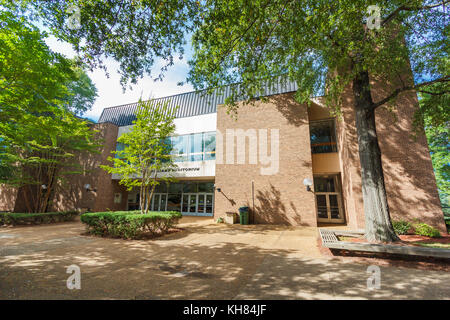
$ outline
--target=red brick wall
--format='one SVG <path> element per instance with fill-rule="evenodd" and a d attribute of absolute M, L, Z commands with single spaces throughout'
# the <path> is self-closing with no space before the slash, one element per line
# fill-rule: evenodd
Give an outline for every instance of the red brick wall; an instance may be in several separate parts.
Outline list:
<path fill-rule="evenodd" d="M 118 128 L 115 124 L 108 123 L 93 124 L 93 129 L 98 131 L 96 136 L 102 144 L 102 148 L 99 154 L 82 154 L 78 155 L 79 162 L 83 168 L 83 173 L 79 175 L 73 175 L 59 186 L 56 193 L 53 209 L 58 210 L 90 209 L 91 211 L 124 210 L 126 207 L 126 200 L 127 196 L 125 188 L 118 185 L 117 181 L 113 181 L 110 174 L 98 166 L 109 164 L 107 160 L 108 156 L 112 156 L 111 151 L 115 151 Z M 114 204 L 114 192 L 122 192 L 122 204 Z M 84 187 L 85 184 L 90 184 L 92 189 L 96 189 L 96 192 L 86 191 Z"/>
<path fill-rule="evenodd" d="M 0 211 L 13 211 L 14 209 L 15 204 L 17 196 L 17 189 L 9 188 L 5 186 L 0 186 Z"/>
<path fill-rule="evenodd" d="M 218 107 L 217 126 L 225 138 L 226 129 L 279 129 L 279 172 L 273 175 L 261 175 L 260 170 L 261 164 L 249 164 L 248 155 L 246 164 L 216 164 L 216 171 L 215 186 L 221 188 L 221 193 L 215 192 L 215 218 L 222 216 L 229 211 L 237 212 L 239 207 L 246 205 L 252 207 L 252 181 L 254 181 L 254 217 L 256 223 L 266 223 L 316 226 L 316 214 L 314 196 L 312 192 L 307 192 L 302 182 L 304 178 L 313 178 L 307 107 L 299 104 L 294 101 L 292 94 L 285 94 L 269 98 L 269 102 L 256 101 L 254 105 L 241 105 L 236 122 L 227 114 L 224 107 Z M 270 130 L 268 130 L 268 141 L 270 136 Z M 235 156 L 238 151 L 235 147 Z"/>
<path fill-rule="evenodd" d="M 395 102 L 394 111 L 388 111 L 384 106 L 377 109 L 376 116 L 377 130 L 382 157 L 382 161 L 388 200 L 392 219 L 412 221 L 416 219 L 437 228 L 442 232 L 446 232 L 443 214 L 440 204 L 437 187 L 425 134 L 422 130 L 414 138 L 413 121 L 413 116 L 418 107 L 418 100 L 415 92 L 410 91 L 401 94 Z M 359 158 L 356 131 L 354 111 L 354 103 L 351 88 L 348 88 L 344 94 L 343 117 L 342 121 L 338 121 L 338 140 L 341 147 L 339 151 L 343 181 L 344 199 L 348 216 L 349 225 L 356 228 L 364 228 L 364 218 Z M 394 88 L 399 84 L 372 80 L 372 94 L 374 101 L 378 101 L 386 96 Z M 404 78 L 405 83 L 412 80 Z"/>

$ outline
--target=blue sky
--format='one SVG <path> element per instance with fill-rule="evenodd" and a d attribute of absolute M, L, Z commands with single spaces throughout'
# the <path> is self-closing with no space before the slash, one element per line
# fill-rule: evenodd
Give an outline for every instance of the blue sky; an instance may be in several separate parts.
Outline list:
<path fill-rule="evenodd" d="M 193 87 L 189 84 L 182 86 L 178 86 L 177 83 L 186 80 L 187 73 L 189 69 L 187 62 L 190 55 L 186 54 L 183 60 L 174 59 L 175 63 L 166 73 L 163 81 L 156 82 L 149 77 L 145 77 L 139 80 L 137 85 L 132 86 L 132 91 L 128 87 L 124 93 L 120 81 L 120 76 L 117 72 L 119 65 L 114 59 L 109 58 L 104 61 L 109 74 L 109 79 L 103 70 L 97 69 L 92 72 L 88 72 L 89 77 L 91 78 L 98 90 L 98 96 L 92 109 L 83 115 L 92 120 L 97 121 L 101 113 L 104 108 L 138 101 L 141 96 L 144 99 L 161 97 L 185 92 L 192 91 Z M 73 58 L 76 54 L 71 45 L 60 41 L 53 36 L 49 36 L 46 40 L 47 45 L 54 51 L 62 54 L 69 58 Z M 162 65 L 161 61 L 157 61 L 154 66 L 155 70 L 159 70 Z"/>

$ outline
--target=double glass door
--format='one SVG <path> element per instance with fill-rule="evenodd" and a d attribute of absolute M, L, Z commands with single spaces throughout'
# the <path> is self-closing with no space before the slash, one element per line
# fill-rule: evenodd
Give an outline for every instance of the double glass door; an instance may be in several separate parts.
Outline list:
<path fill-rule="evenodd" d="M 340 183 L 340 175 L 332 175 L 328 176 L 314 176 L 314 185 L 316 201 L 317 215 L 318 222 L 341 223 L 345 222 L 342 201 Z"/>
<path fill-rule="evenodd" d="M 213 193 L 184 193 L 178 194 L 158 193 L 154 193 L 151 203 L 150 211 L 180 211 L 181 207 L 181 212 L 188 215 L 213 216 Z M 134 194 L 129 194 L 128 205 L 128 210 L 139 210 L 139 193 Z"/>
<path fill-rule="evenodd" d="M 182 200 L 182 213 L 197 215 L 201 215 L 210 216 L 213 214 L 213 193 L 183 193 Z"/>

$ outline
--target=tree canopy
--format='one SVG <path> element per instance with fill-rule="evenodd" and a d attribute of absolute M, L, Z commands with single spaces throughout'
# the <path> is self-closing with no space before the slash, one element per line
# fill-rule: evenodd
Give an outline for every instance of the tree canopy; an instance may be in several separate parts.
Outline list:
<path fill-rule="evenodd" d="M 76 66 L 75 62 L 51 51 L 43 40 L 46 35 L 22 18 L 18 17 L 7 11 L 1 11 L 0 16 L 0 183 L 17 188 L 28 188 L 24 193 L 27 210 L 31 212 L 43 212 L 49 208 L 56 185 L 61 182 L 66 174 L 77 172 L 77 165 L 74 161 L 76 152 L 95 152 L 97 147 L 93 140 L 93 131 L 89 128 L 88 123 L 75 116 L 90 107 L 95 99 L 96 89 L 81 67 Z"/>

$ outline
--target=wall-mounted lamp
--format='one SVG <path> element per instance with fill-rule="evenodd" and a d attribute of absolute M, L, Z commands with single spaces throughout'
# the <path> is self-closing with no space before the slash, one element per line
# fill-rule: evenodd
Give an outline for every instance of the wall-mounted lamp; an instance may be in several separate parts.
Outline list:
<path fill-rule="evenodd" d="M 309 178 L 305 178 L 303 181 L 303 183 L 306 187 L 306 190 L 310 192 L 312 192 L 311 186 L 313 185 L 313 181 Z"/>
<path fill-rule="evenodd" d="M 96 192 L 97 190 L 96 188 L 92 189 L 91 190 L 91 185 L 89 184 L 85 184 L 84 187 L 87 192 Z"/>
<path fill-rule="evenodd" d="M 221 192 L 221 188 L 217 187 L 215 186 L 217 185 L 214 185 L 214 189 L 218 192 Z"/>

